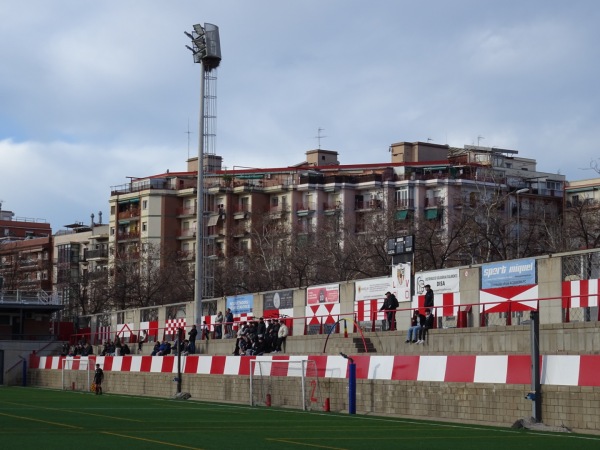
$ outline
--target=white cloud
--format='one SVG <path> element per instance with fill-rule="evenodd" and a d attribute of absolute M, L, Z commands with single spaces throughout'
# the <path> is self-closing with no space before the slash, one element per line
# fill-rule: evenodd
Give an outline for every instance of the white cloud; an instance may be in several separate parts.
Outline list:
<path fill-rule="evenodd" d="M 389 161 L 388 145 L 397 141 L 431 140 L 456 146 L 475 143 L 483 135 L 482 145 L 518 149 L 521 156 L 537 158 L 539 170 L 560 171 L 570 177 L 589 177 L 589 161 L 597 156 L 600 95 L 596 87 L 599 74 L 598 52 L 600 4 L 591 0 L 568 3 L 553 0 L 513 1 L 491 4 L 466 0 L 417 2 L 390 0 L 366 3 L 355 0 L 306 0 L 299 2 L 227 0 L 199 5 L 195 0 L 137 2 L 130 0 L 83 2 L 76 0 L 25 0 L 0 3 L 0 14 L 6 18 L 0 31 L 0 99 L 0 195 L 6 207 L 21 216 L 46 217 L 55 229 L 73 220 L 87 221 L 90 213 L 106 208 L 111 186 L 124 184 L 129 176 L 144 176 L 185 169 L 188 152 L 187 123 L 191 122 L 191 155 L 196 153 L 199 93 L 199 69 L 184 46 L 188 43 L 183 33 L 195 23 L 211 22 L 220 26 L 223 57 L 217 80 L 217 150 L 227 166 L 284 167 L 303 161 L 306 151 L 317 146 L 317 128 L 325 128 L 321 147 L 339 151 L 342 164 Z"/>

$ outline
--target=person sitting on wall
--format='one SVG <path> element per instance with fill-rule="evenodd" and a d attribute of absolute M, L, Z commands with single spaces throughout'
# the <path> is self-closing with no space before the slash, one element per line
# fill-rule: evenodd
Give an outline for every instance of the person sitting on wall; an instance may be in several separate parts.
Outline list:
<path fill-rule="evenodd" d="M 131 351 L 127 343 L 123 343 L 121 349 L 121 355 L 127 355 L 131 354 Z"/>
<path fill-rule="evenodd" d="M 153 351 L 151 352 L 151 356 L 157 356 L 159 351 L 160 351 L 161 342 L 157 340 L 153 348 Z"/>
<path fill-rule="evenodd" d="M 411 325 L 408 330 L 407 334 L 407 338 L 405 343 L 415 343 L 419 340 L 419 336 L 421 331 L 421 323 L 425 323 L 425 316 L 419 313 L 418 309 L 415 309 L 411 318 Z"/>
<path fill-rule="evenodd" d="M 419 340 L 418 339 L 417 344 L 424 344 L 427 339 L 429 329 L 433 328 L 434 324 L 434 317 L 432 314 L 430 309 L 425 309 L 425 319 L 423 324 L 421 328 Z"/>

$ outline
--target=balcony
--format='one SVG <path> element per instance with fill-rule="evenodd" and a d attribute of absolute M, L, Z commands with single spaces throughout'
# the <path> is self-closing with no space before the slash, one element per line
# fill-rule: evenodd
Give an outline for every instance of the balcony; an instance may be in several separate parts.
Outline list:
<path fill-rule="evenodd" d="M 237 205 L 234 209 L 233 213 L 234 217 L 235 220 L 239 220 L 244 219 L 250 214 L 250 209 L 249 205 L 245 204 L 241 204 L 243 205 Z"/>
<path fill-rule="evenodd" d="M 191 207 L 187 207 L 177 208 L 176 213 L 177 216 L 180 217 L 191 216 L 195 216 L 196 214 L 196 208 L 197 207 L 193 206 Z"/>
<path fill-rule="evenodd" d="M 237 226 L 232 229 L 231 233 L 233 237 L 237 238 L 241 238 L 245 236 L 249 233 L 249 231 L 248 227 L 244 226 Z"/>
<path fill-rule="evenodd" d="M 425 198 L 424 207 L 427 208 L 435 208 L 442 207 L 444 204 L 444 198 L 440 197 L 427 197 Z"/>
<path fill-rule="evenodd" d="M 342 206 L 341 202 L 337 201 L 332 203 L 326 202 L 323 203 L 323 210 L 325 215 L 333 215 L 341 213 L 342 207 Z"/>
<path fill-rule="evenodd" d="M 117 217 L 118 220 L 136 218 L 138 218 L 140 214 L 140 209 L 138 208 L 133 208 L 135 209 L 131 209 L 123 211 L 119 211 Z"/>
<path fill-rule="evenodd" d="M 107 259 L 108 257 L 108 250 L 106 249 L 101 249 L 97 250 L 89 250 L 85 253 L 85 257 L 89 260 L 94 259 Z"/>
<path fill-rule="evenodd" d="M 414 199 L 401 199 L 396 201 L 396 206 L 395 204 L 396 209 L 402 210 L 409 209 L 414 209 L 415 205 L 414 204 Z"/>
<path fill-rule="evenodd" d="M 195 253 L 191 251 L 180 251 L 176 253 L 178 254 L 177 255 L 180 260 L 187 261 L 191 261 L 195 260 Z"/>
<path fill-rule="evenodd" d="M 191 238 L 195 237 L 196 233 L 196 229 L 194 228 L 187 228 L 189 229 L 178 230 L 176 236 L 178 238 Z"/>
<path fill-rule="evenodd" d="M 371 210 L 378 210 L 383 208 L 383 200 L 373 199 L 371 200 L 365 201 L 357 200 L 355 203 L 355 210 L 359 211 L 364 210 L 362 211 Z"/>
<path fill-rule="evenodd" d="M 121 241 L 126 240 L 139 239 L 140 235 L 140 234 L 139 230 L 135 230 L 131 231 L 121 231 L 117 232 L 117 240 Z"/>

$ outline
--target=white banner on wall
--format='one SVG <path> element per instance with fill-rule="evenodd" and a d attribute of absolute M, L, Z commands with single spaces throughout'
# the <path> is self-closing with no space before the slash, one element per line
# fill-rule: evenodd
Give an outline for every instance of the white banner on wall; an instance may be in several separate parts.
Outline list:
<path fill-rule="evenodd" d="M 382 278 L 377 278 L 362 280 L 357 280 L 355 283 L 355 301 L 372 300 L 385 298 L 385 293 L 389 291 L 391 292 L 392 281 L 392 277 L 380 277 Z"/>
<path fill-rule="evenodd" d="M 416 273 L 415 295 L 424 295 L 424 286 L 429 284 L 434 292 L 434 294 L 453 293 L 459 292 L 459 269 L 450 269 L 446 270 L 441 270 Z"/>
<path fill-rule="evenodd" d="M 392 275 L 390 292 L 395 295 L 399 302 L 411 302 L 411 265 L 402 263 L 392 267 Z"/>

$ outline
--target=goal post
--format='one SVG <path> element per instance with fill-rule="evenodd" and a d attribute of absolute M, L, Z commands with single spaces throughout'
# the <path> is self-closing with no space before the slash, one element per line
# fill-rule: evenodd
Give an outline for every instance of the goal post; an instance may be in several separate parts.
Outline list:
<path fill-rule="evenodd" d="M 94 369 L 95 360 L 84 358 L 79 358 L 67 357 L 61 360 L 61 366 L 62 390 L 89 391 L 91 388 L 92 377 Z"/>
<path fill-rule="evenodd" d="M 306 410 L 323 410 L 324 405 L 321 394 L 316 361 L 308 359 L 296 360 L 282 360 L 256 359 L 250 361 L 250 406 L 264 406 L 285 407 Z"/>

